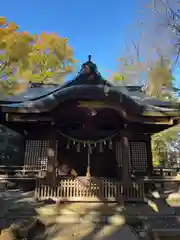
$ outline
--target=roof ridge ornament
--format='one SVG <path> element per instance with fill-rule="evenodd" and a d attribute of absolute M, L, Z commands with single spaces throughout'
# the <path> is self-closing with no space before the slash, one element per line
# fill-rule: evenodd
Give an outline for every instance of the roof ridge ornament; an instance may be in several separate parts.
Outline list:
<path fill-rule="evenodd" d="M 92 74 L 96 73 L 96 74 L 98 73 L 97 66 L 96 64 L 91 61 L 92 56 L 90 55 L 88 55 L 88 61 L 82 64 L 82 68 L 81 72 L 84 74 Z"/>
<path fill-rule="evenodd" d="M 93 56 L 89 55 L 88 56 L 88 62 L 91 62 L 91 57 Z"/>
<path fill-rule="evenodd" d="M 92 56 L 90 55 L 88 55 L 88 61 L 82 64 L 81 69 L 77 77 L 76 78 L 76 83 L 80 84 L 78 85 L 85 84 L 94 85 L 103 84 L 103 79 L 99 71 L 98 70 L 97 65 L 93 62 L 91 60 Z"/>

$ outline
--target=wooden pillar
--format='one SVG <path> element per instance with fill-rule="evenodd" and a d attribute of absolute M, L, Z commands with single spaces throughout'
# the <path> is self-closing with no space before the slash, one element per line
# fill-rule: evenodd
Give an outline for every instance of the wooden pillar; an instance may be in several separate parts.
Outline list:
<path fill-rule="evenodd" d="M 87 170 L 86 177 L 91 177 L 90 165 L 91 155 L 91 148 L 89 144 L 88 147 L 88 157 Z"/>
<path fill-rule="evenodd" d="M 56 181 L 56 164 L 57 166 L 56 157 L 56 133 L 57 132 L 53 131 L 48 135 L 49 139 L 49 146 L 47 150 L 47 155 L 48 159 L 47 168 L 46 180 L 48 184 L 54 184 Z"/>
<path fill-rule="evenodd" d="M 116 161 L 117 167 L 116 172 L 118 180 L 120 180 L 121 182 L 122 178 L 122 171 L 123 167 L 122 148 L 123 150 L 122 146 L 122 142 L 120 138 L 120 136 L 119 136 L 115 138 L 115 147 L 113 148 L 113 152 L 115 149 Z"/>
<path fill-rule="evenodd" d="M 153 160 L 152 153 L 151 140 L 151 136 L 149 135 L 146 136 L 146 141 L 147 155 L 148 167 L 147 174 L 148 176 L 152 176 L 153 170 Z"/>
<path fill-rule="evenodd" d="M 131 184 L 131 172 L 130 174 L 131 166 L 131 158 L 129 150 L 129 143 L 128 136 L 126 132 L 124 132 L 121 139 L 122 143 L 122 156 L 123 160 L 122 158 L 123 164 L 123 175 L 122 177 L 124 185 L 128 185 Z"/>

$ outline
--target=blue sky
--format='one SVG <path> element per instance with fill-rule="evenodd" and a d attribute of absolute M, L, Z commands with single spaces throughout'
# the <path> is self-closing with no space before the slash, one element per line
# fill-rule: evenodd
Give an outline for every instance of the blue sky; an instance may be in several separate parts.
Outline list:
<path fill-rule="evenodd" d="M 132 25 L 136 11 L 136 0 L 116 0 L 112 1 L 96 0 L 86 1 L 82 0 L 74 1 L 50 0 L 52 1 L 40 0 L 19 0 L 15 1 L 2 1 L 1 6 L 1 16 L 5 16 L 9 21 L 13 21 L 18 24 L 21 28 L 23 30 L 34 33 L 40 33 L 41 31 L 54 32 L 58 32 L 60 36 L 68 37 L 70 43 L 74 49 L 76 58 L 80 60 L 80 62 L 86 61 L 88 54 L 91 54 L 93 59 L 97 64 L 100 70 L 104 74 L 109 74 L 106 70 L 115 70 L 117 64 L 116 60 L 120 55 L 123 48 L 126 37 L 128 27 Z"/>
<path fill-rule="evenodd" d="M 68 37 L 70 45 L 74 48 L 75 56 L 81 63 L 87 60 L 87 56 L 91 54 L 93 59 L 97 64 L 99 69 L 103 76 L 107 77 L 112 74 L 107 70 L 115 71 L 117 67 L 117 58 L 119 58 L 125 48 L 125 40 L 132 39 L 131 33 L 136 31 L 135 25 L 138 9 L 136 4 L 136 0 L 116 0 L 112 1 L 106 0 L 96 0 L 86 1 L 82 0 L 74 1 L 50 0 L 52 1 L 38 0 L 19 0 L 15 1 L 2 1 L 1 6 L 1 16 L 5 16 L 9 21 L 13 21 L 19 25 L 22 30 L 32 33 L 39 33 L 43 31 L 50 32 L 55 32 L 64 37 Z M 175 77 L 180 76 L 179 70 L 175 72 Z"/>

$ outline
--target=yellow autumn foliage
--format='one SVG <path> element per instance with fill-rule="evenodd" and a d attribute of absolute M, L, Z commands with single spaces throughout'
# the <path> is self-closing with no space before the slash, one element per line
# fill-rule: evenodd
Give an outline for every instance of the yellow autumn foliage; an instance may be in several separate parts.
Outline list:
<path fill-rule="evenodd" d="M 0 90 L 7 88 L 7 93 L 11 87 L 11 92 L 13 92 L 12 89 L 16 84 L 16 90 L 18 84 L 17 79 L 25 80 L 23 81 L 27 82 L 32 81 L 48 82 L 53 80 L 54 82 L 61 83 L 67 74 L 73 71 L 74 65 L 77 61 L 73 58 L 73 50 L 68 44 L 68 38 L 62 37 L 55 33 L 47 33 L 43 32 L 38 35 L 32 35 L 27 32 L 21 31 L 16 23 L 12 22 L 8 22 L 5 17 L 0 17 L 0 79 L 0 83 L 4 87 L 0 86 Z M 1 81 L 7 80 L 8 80 L 7 84 Z M 23 91 L 22 87 L 18 88 Z M 13 84 L 9 83 L 13 81 Z"/>
<path fill-rule="evenodd" d="M 7 21 L 5 17 L 1 16 L 0 17 L 0 26 L 6 25 Z"/>

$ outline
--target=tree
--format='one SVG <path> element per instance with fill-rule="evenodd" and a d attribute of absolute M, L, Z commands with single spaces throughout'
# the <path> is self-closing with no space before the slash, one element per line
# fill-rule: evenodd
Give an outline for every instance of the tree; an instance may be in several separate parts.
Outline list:
<path fill-rule="evenodd" d="M 176 126 L 161 132 L 153 135 L 152 138 L 152 150 L 153 162 L 154 166 L 163 166 L 167 163 L 168 153 L 170 146 L 172 146 L 174 150 L 178 150 L 177 145 L 175 149 L 174 144 L 175 140 L 177 140 L 178 135 L 180 128 L 179 126 Z"/>
<path fill-rule="evenodd" d="M 27 33 L 18 31 L 18 26 L 14 23 L 13 22 L 7 23 L 7 22 L 6 18 L 2 17 L 0 17 L 0 84 L 1 91 L 2 93 L 9 92 L 14 87 L 15 87 L 17 83 L 16 78 L 16 72 L 18 68 L 22 68 L 26 65 L 27 67 L 28 57 L 29 52 L 30 54 L 32 44 L 33 42 L 33 37 L 31 36 Z"/>
<path fill-rule="evenodd" d="M 142 82 L 147 85 L 146 94 L 152 97 L 156 97 L 157 99 L 175 102 L 177 100 L 172 93 L 173 91 L 173 78 L 171 68 L 171 62 L 169 58 L 164 55 L 159 47 L 153 44 L 151 47 L 154 52 L 153 58 L 151 54 L 150 59 L 146 58 L 146 61 L 142 61 L 143 57 L 143 51 L 139 48 L 141 47 L 140 43 L 136 43 L 136 45 L 133 41 L 131 45 L 128 44 L 126 57 L 118 59 L 121 65 L 121 71 L 125 77 L 124 78 L 124 85 L 128 84 L 130 83 L 134 85 L 138 83 L 136 78 L 134 82 L 134 75 L 131 79 L 129 75 L 130 71 L 134 71 L 136 77 L 139 78 L 139 84 Z M 153 161 L 156 166 L 159 165 L 164 164 L 165 160 L 167 160 L 167 156 L 168 148 L 169 144 L 176 139 L 178 131 L 179 131 L 179 127 L 175 127 L 173 128 L 159 133 L 152 136 L 152 143 Z M 146 79 L 141 80 L 141 73 L 146 73 Z"/>
<path fill-rule="evenodd" d="M 137 72 L 137 76 L 140 76 L 141 71 L 147 72 L 147 78 L 145 82 L 147 86 L 146 94 L 161 100 L 167 100 L 175 103 L 177 99 L 175 97 L 172 93 L 173 93 L 173 78 L 171 70 L 170 60 L 166 58 L 156 49 L 158 52 L 158 60 L 151 61 L 149 65 L 137 60 L 137 56 L 133 61 L 132 54 L 131 57 L 126 59 L 123 59 L 123 63 L 126 70 L 125 73 L 128 74 L 131 69 Z M 168 158 L 167 154 L 169 149 L 169 145 L 176 139 L 180 128 L 178 126 L 169 129 L 165 131 L 152 135 L 152 146 L 153 162 L 155 166 L 164 165 Z M 124 86 L 128 83 L 126 76 L 124 79 Z M 133 85 L 133 78 L 132 83 Z"/>
<path fill-rule="evenodd" d="M 125 77 L 119 73 L 117 72 L 118 73 L 114 73 L 112 77 L 113 84 L 114 83 L 120 85 L 124 85 L 126 81 Z"/>
<path fill-rule="evenodd" d="M 164 24 L 168 21 L 165 21 L 170 14 L 167 10 L 167 6 L 162 3 L 166 0 L 152 0 L 142 1 L 138 1 L 144 5 L 139 8 L 144 10 L 138 16 L 138 24 L 139 28 L 136 27 L 135 38 L 138 40 L 134 41 L 126 42 L 126 49 L 124 56 L 119 59 L 119 71 L 114 75 L 117 76 L 119 74 L 124 76 L 123 84 L 139 85 L 143 84 L 146 85 L 146 94 L 152 97 L 162 100 L 170 101 L 175 104 L 177 100 L 176 96 L 173 91 L 174 79 L 172 75 L 172 62 L 176 47 L 174 40 L 174 36 L 171 29 L 166 27 L 171 25 Z M 165 159 L 167 159 L 168 146 L 176 139 L 179 131 L 179 126 L 154 135 L 152 137 L 152 146 L 154 162 L 156 165 L 163 164 Z M 148 2 L 152 4 L 147 9 L 145 5 Z M 133 32 L 131 32 L 131 36 L 133 36 Z M 138 34 L 140 38 L 137 39 Z M 172 7 L 175 7 L 174 3 Z"/>
<path fill-rule="evenodd" d="M 118 59 L 119 66 L 118 67 L 118 71 L 114 73 L 113 78 L 113 82 L 118 83 L 120 83 L 124 85 L 136 85 L 140 84 L 140 77 L 142 69 L 143 64 L 140 61 L 140 52 L 139 43 L 134 41 L 132 41 L 130 45 L 127 41 L 126 44 L 126 54 Z M 123 79 L 122 77 L 123 75 Z"/>
<path fill-rule="evenodd" d="M 159 99 L 164 100 L 171 100 L 173 96 L 172 92 L 173 88 L 173 83 L 174 77 L 173 79 L 172 73 L 170 67 L 170 61 L 162 57 L 159 61 L 155 62 L 153 67 L 148 71 L 148 90 L 147 88 L 148 95 L 153 96 L 154 96 Z"/>
<path fill-rule="evenodd" d="M 52 81 L 58 83 L 62 83 L 65 76 L 73 70 L 73 65 L 75 61 L 73 57 L 73 52 L 72 48 L 68 44 L 68 39 L 60 37 L 56 34 L 52 34 L 42 33 L 39 35 L 33 35 L 26 32 L 20 31 L 19 27 L 13 22 L 8 23 L 5 17 L 0 17 L 0 88 L 1 92 L 11 94 L 16 94 L 25 89 L 29 81 L 41 82 L 45 82 Z M 21 79 L 21 82 L 17 81 Z"/>
<path fill-rule="evenodd" d="M 147 0 L 149 12 L 151 13 L 151 19 L 155 19 L 157 20 L 153 21 L 152 20 L 154 27 L 155 32 L 159 34 L 155 34 L 160 38 L 160 42 L 164 47 L 163 48 L 163 52 L 165 52 L 170 55 L 168 56 L 174 58 L 175 55 L 176 57 L 174 63 L 174 68 L 178 62 L 178 58 L 180 51 L 180 13 L 179 9 L 180 3 L 179 1 L 159 0 Z M 145 1 L 139 0 L 143 2 Z M 147 11 L 145 11 L 146 13 L 147 15 Z M 148 30 L 149 32 L 149 27 Z M 162 46 L 161 49 L 162 51 Z"/>
<path fill-rule="evenodd" d="M 141 27 L 144 28 L 144 36 L 149 39 L 153 43 L 152 47 L 154 48 L 156 54 L 155 61 L 151 61 L 151 65 L 148 72 L 148 94 L 162 100 L 167 100 L 171 101 L 175 103 L 177 99 L 173 91 L 173 78 L 172 74 L 173 60 L 174 55 L 180 51 L 177 51 L 177 36 L 177 17 L 175 22 L 175 16 L 177 12 L 177 5 L 176 1 L 171 1 L 171 5 L 169 5 L 170 1 L 164 0 L 150 0 L 149 3 L 150 4 L 148 10 L 144 8 L 144 17 L 141 23 Z M 179 133 L 180 127 L 176 126 L 165 131 L 159 133 L 152 136 L 152 148 L 154 164 L 156 165 L 164 165 L 167 160 L 167 154 L 169 149 L 172 144 L 177 138 Z M 149 10 L 150 15 L 146 14 Z M 153 39 L 155 35 L 157 38 Z M 174 145 L 172 149 L 175 149 Z"/>
<path fill-rule="evenodd" d="M 72 72 L 74 63 L 76 62 L 73 57 L 73 51 L 71 47 L 67 44 L 68 42 L 67 38 L 60 38 L 57 34 L 53 34 L 41 33 L 40 35 L 35 37 L 35 41 L 32 47 L 32 51 L 29 53 L 28 60 L 28 69 L 19 69 L 18 73 L 17 73 L 20 78 L 31 81 L 40 82 L 38 81 L 44 82 L 48 82 L 50 79 L 57 83 L 62 83 L 62 82 L 67 74 Z"/>

